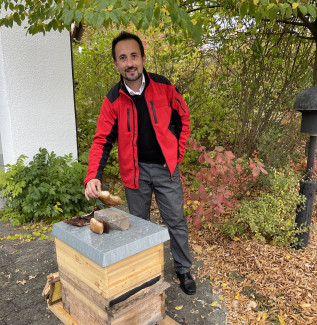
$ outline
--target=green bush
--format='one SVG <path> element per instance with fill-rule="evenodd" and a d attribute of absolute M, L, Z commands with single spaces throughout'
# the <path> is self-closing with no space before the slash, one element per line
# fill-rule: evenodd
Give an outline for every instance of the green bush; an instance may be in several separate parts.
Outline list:
<path fill-rule="evenodd" d="M 97 31 L 92 30 L 91 28 L 87 27 L 80 44 L 73 44 L 73 49 L 75 89 L 78 139 L 79 153 L 81 154 L 89 150 L 96 130 L 96 123 L 102 104 L 107 93 L 119 80 L 119 76 L 114 66 L 111 54 L 111 44 L 112 40 L 119 32 L 115 29 L 111 29 L 107 30 L 102 28 Z"/>
<path fill-rule="evenodd" d="M 38 153 L 34 156 L 32 161 L 25 167 L 24 162 L 26 156 L 22 155 L 17 159 L 17 163 L 12 165 L 5 165 L 6 168 L 0 171 L 0 189 L 2 189 L 2 197 L 6 199 L 6 204 L 2 212 L 2 218 L 6 219 L 10 219 L 12 224 L 20 224 L 31 221 L 55 221 L 68 218 L 72 216 L 86 211 L 90 212 L 94 203 L 93 200 L 87 201 L 84 195 L 83 182 L 86 171 L 86 167 L 80 163 L 72 161 L 72 155 L 66 155 L 62 157 L 58 157 L 54 152 L 50 153 L 45 149 L 40 148 Z"/>
<path fill-rule="evenodd" d="M 239 208 L 231 220 L 220 226 L 220 230 L 224 232 L 232 238 L 249 230 L 260 240 L 269 240 L 273 245 L 284 246 L 291 246 L 297 242 L 297 234 L 304 231 L 304 229 L 298 229 L 295 222 L 296 212 L 298 208 L 302 208 L 305 199 L 303 195 L 299 194 L 299 177 L 289 168 L 279 170 L 273 169 L 269 172 L 265 191 L 261 192 L 259 196 L 252 200 L 248 199 L 243 199 Z"/>
<path fill-rule="evenodd" d="M 301 116 L 297 115 L 295 111 L 293 112 L 295 113 L 286 115 L 283 123 L 273 122 L 269 129 L 262 133 L 261 137 L 258 141 L 257 146 L 260 157 L 267 165 L 276 168 L 280 168 L 287 165 L 290 160 L 298 161 L 301 157 L 303 150 L 304 152 L 303 144 L 305 141 L 305 135 L 299 132 L 300 130 L 300 122 Z"/>

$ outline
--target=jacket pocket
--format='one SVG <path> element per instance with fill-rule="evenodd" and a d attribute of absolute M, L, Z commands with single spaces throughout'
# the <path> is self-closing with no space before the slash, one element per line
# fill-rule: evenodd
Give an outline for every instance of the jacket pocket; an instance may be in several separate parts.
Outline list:
<path fill-rule="evenodd" d="M 175 98 L 176 100 L 179 104 L 184 113 L 186 113 L 185 109 L 182 107 L 181 101 L 177 98 Z"/>
<path fill-rule="evenodd" d="M 158 123 L 155 109 L 153 101 L 150 101 L 151 106 L 154 118 L 155 124 L 157 124 Z"/>
<path fill-rule="evenodd" d="M 130 122 L 130 108 L 128 108 L 127 111 L 127 127 L 129 133 L 131 131 Z"/>

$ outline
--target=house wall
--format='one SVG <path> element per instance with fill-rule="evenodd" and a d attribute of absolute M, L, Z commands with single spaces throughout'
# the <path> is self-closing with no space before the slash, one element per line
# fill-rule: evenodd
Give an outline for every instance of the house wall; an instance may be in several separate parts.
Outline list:
<path fill-rule="evenodd" d="M 74 158 L 77 158 L 77 148 L 76 127 L 74 106 L 70 40 L 68 31 L 61 32 L 50 32 L 44 35 L 40 34 L 32 36 L 26 34 L 26 30 L 22 27 L 16 26 L 11 28 L 0 28 L 0 138 L 4 164 L 13 164 L 21 154 L 28 156 L 27 162 L 37 153 L 40 147 L 47 148 L 49 152 L 53 151 L 58 155 L 62 155 L 72 153 Z"/>
<path fill-rule="evenodd" d="M 1 137 L 1 133 L 0 135 L 0 169 L 4 168 L 3 167 L 3 154 L 2 150 Z"/>
<path fill-rule="evenodd" d="M 23 27 L 15 26 L 11 28 L 0 28 L 0 170 L 6 164 L 14 164 L 21 154 L 28 156 L 24 163 L 28 163 L 41 147 L 46 148 L 49 152 L 53 151 L 58 155 L 72 154 L 75 159 L 77 158 L 77 146 L 76 123 L 74 105 L 70 38 L 68 32 L 51 32 L 32 36 L 26 35 L 26 31 Z M 0 193 L 0 210 L 4 204 Z"/>

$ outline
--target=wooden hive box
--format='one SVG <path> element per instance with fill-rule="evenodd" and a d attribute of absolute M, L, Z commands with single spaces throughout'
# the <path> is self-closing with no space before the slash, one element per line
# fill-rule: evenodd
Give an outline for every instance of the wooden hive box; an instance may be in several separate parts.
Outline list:
<path fill-rule="evenodd" d="M 54 225 L 52 233 L 55 237 L 56 252 L 60 278 L 62 286 L 62 295 L 63 307 L 68 314 L 81 324 L 124 324 L 147 325 L 154 324 L 164 317 L 164 291 L 169 285 L 163 281 L 164 261 L 163 242 L 169 239 L 167 229 L 129 214 L 130 220 L 130 227 L 127 231 L 111 230 L 109 234 L 98 235 L 90 231 L 89 226 L 78 228 L 61 222 Z M 135 307 L 128 308 L 127 302 Z"/>

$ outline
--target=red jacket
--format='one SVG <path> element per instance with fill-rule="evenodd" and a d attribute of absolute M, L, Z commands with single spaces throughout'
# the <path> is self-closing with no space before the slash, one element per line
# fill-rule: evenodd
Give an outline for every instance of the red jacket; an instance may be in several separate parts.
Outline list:
<path fill-rule="evenodd" d="M 122 90 L 123 82 L 122 80 L 112 88 L 104 100 L 97 123 L 97 132 L 94 137 L 92 145 L 89 154 L 89 163 L 87 175 L 84 181 L 85 186 L 89 180 L 94 179 L 102 180 L 102 174 L 106 164 L 113 143 L 118 139 L 119 170 L 124 186 L 134 189 L 139 188 L 138 180 L 139 176 L 137 146 L 138 127 L 137 118 L 137 111 L 132 99 Z M 149 111 L 151 121 L 159 144 L 171 174 L 173 174 L 177 164 L 183 160 L 186 143 L 190 133 L 190 113 L 182 97 L 174 86 L 169 80 L 162 76 L 156 74 L 148 73 L 144 70 L 149 78 L 149 83 L 145 90 L 145 98 Z"/>

